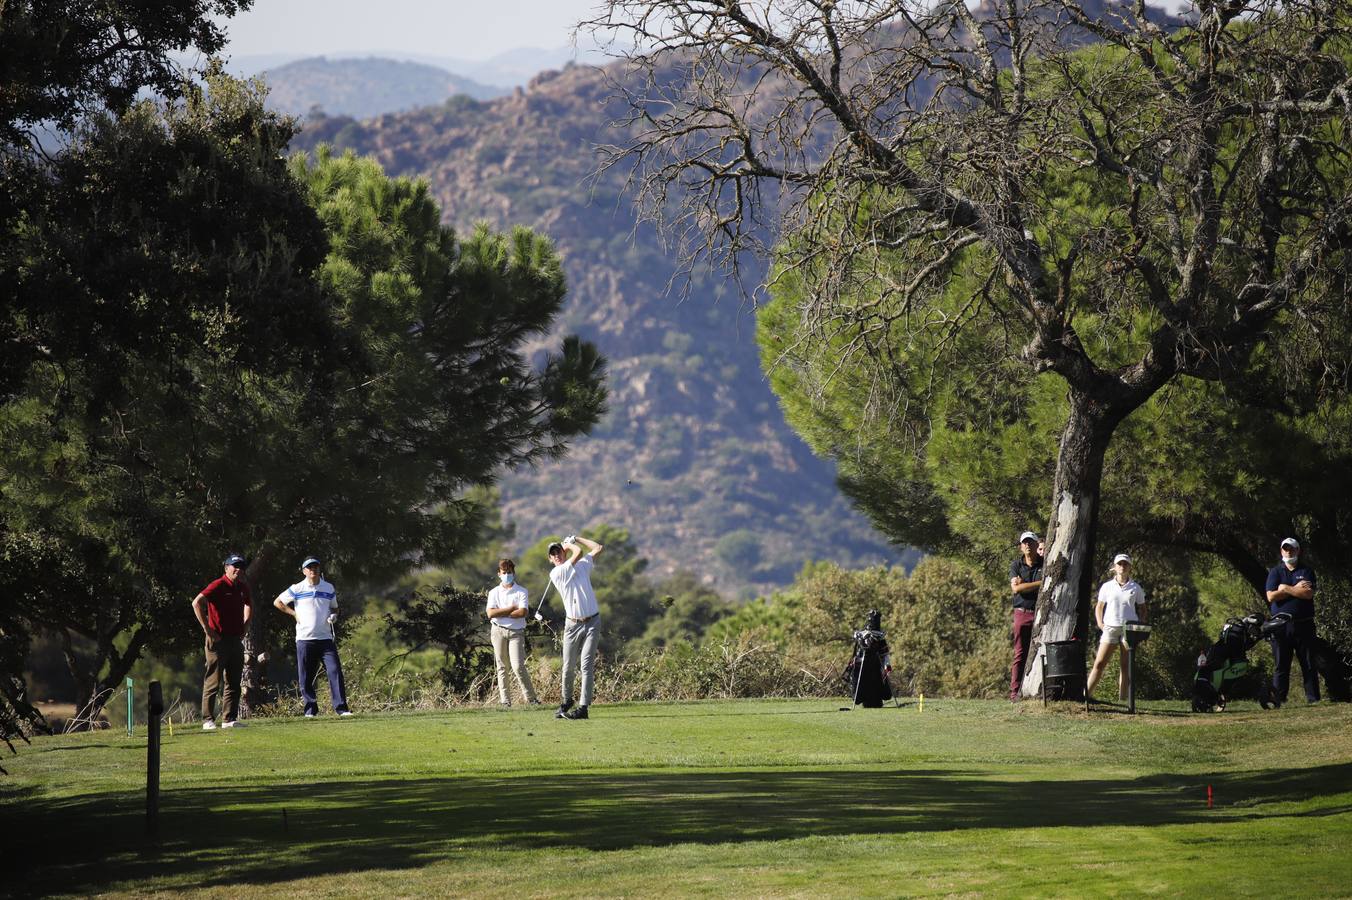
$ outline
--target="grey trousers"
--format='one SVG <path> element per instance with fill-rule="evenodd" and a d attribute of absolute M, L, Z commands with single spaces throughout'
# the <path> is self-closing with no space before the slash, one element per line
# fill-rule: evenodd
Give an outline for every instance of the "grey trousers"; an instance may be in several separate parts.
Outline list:
<path fill-rule="evenodd" d="M 508 665 L 510 661 L 511 670 L 515 675 L 526 703 L 536 703 L 536 698 L 531 680 L 524 661 L 525 651 L 525 629 L 514 630 L 492 623 L 491 628 L 491 639 L 495 656 L 497 680 L 501 704 L 510 706 L 510 695 L 508 685 Z"/>
<path fill-rule="evenodd" d="M 562 700 L 566 703 L 572 699 L 574 681 L 580 658 L 581 674 L 581 691 L 579 706 L 589 706 L 593 700 L 594 666 L 599 634 L 600 617 L 596 616 L 585 622 L 567 622 L 563 639 Z"/>

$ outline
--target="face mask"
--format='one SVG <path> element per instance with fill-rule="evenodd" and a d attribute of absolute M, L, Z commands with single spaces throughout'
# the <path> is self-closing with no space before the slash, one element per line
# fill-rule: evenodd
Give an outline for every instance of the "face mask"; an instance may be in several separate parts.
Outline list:
<path fill-rule="evenodd" d="M 1299 557 L 1297 556 L 1289 556 L 1283 553 L 1282 559 L 1283 563 L 1289 565 L 1293 566 L 1297 564 Z"/>
<path fill-rule="evenodd" d="M 499 577 L 504 586 L 510 586 L 514 584 L 514 573 L 500 573 Z"/>

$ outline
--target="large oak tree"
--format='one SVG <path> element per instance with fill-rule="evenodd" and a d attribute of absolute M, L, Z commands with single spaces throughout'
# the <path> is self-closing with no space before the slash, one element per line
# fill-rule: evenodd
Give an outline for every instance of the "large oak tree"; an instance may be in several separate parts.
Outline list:
<path fill-rule="evenodd" d="M 878 402 L 858 424 L 866 428 L 896 412 L 888 347 L 909 334 L 937 349 L 924 364 L 935 381 L 946 377 L 943 350 L 975 328 L 999 332 L 1000 341 L 980 346 L 993 367 L 1012 364 L 1060 379 L 1068 399 L 1047 511 L 1049 555 L 1034 631 L 1040 642 L 1085 636 L 1106 454 L 1121 422 L 1182 376 L 1224 384 L 1242 377 L 1255 353 L 1279 354 L 1294 366 L 1329 358 L 1325 381 L 1341 390 L 1344 273 L 1352 200 L 1346 192 L 1352 83 L 1348 66 L 1352 18 L 1340 0 L 1200 2 L 1188 27 L 1167 28 L 1140 3 L 1103 6 L 1064 0 L 1002 0 L 971 9 L 963 2 L 916 3 L 905 0 L 611 0 L 592 25 L 638 47 L 622 87 L 632 107 L 626 143 L 610 149 L 612 164 L 632 164 L 640 193 L 678 234 L 718 253 L 756 252 L 758 233 L 780 243 L 779 272 L 803 281 L 797 330 L 782 341 L 840 341 L 839 366 L 873 373 Z M 1076 183 L 1107 209 L 1103 216 L 1077 217 L 1065 191 Z M 1116 339 L 1091 344 L 1079 328 L 1083 320 L 1112 320 Z M 970 280 L 964 304 L 946 307 L 955 272 Z M 1037 690 L 1042 672 L 1032 666 L 1024 690 Z"/>

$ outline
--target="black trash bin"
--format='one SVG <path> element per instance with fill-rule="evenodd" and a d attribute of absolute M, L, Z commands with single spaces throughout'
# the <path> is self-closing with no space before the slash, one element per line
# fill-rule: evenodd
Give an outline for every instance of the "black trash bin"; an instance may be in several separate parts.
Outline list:
<path fill-rule="evenodd" d="M 1086 695 L 1087 675 L 1084 645 L 1081 641 L 1073 639 L 1064 641 L 1051 641 L 1043 644 L 1044 658 L 1044 668 L 1042 682 L 1042 700 L 1045 707 L 1048 699 L 1063 699 L 1080 700 Z"/>

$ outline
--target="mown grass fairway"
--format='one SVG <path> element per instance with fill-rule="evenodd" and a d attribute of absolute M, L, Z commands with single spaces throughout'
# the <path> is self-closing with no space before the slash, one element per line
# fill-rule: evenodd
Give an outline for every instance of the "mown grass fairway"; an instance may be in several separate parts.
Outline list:
<path fill-rule="evenodd" d="M 14 894 L 202 891 L 222 896 L 429 895 L 689 895 L 1117 895 L 1162 892 L 1195 895 L 1333 896 L 1352 892 L 1352 706 L 1299 706 L 1265 713 L 1251 706 L 1208 717 L 1183 713 L 1181 704 L 1145 704 L 1137 717 L 1002 702 L 928 701 L 925 708 L 841 711 L 829 700 L 597 706 L 590 722 L 556 722 L 549 708 L 255 722 L 249 729 L 211 733 L 180 729 L 164 740 L 161 842 L 153 852 L 142 838 L 146 736 L 105 733 L 41 739 L 4 760 L 0 813 L 7 858 L 20 860 L 20 876 L 3 887 Z M 1215 808 L 1206 808 L 1206 785 L 1213 785 Z"/>

